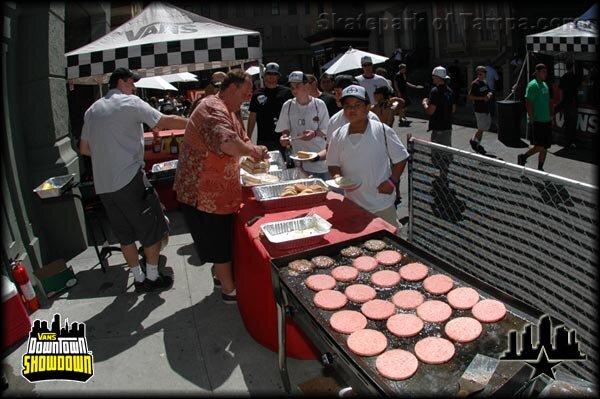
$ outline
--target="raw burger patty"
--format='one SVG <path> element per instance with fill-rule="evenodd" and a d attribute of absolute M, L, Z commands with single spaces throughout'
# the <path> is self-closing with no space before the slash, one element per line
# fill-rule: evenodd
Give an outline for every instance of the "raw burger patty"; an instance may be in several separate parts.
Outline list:
<path fill-rule="evenodd" d="M 463 343 L 470 342 L 478 338 L 482 331 L 482 326 L 480 322 L 473 318 L 467 317 L 460 317 L 450 320 L 445 326 L 444 331 L 449 338 L 454 341 Z"/>
<path fill-rule="evenodd" d="M 389 270 L 383 270 L 374 273 L 371 277 L 370 282 L 379 287 L 385 288 L 389 288 L 395 286 L 400 283 L 400 276 L 397 272 Z"/>
<path fill-rule="evenodd" d="M 419 281 L 424 279 L 428 275 L 429 271 L 428 267 L 426 265 L 419 263 L 412 263 L 402 266 L 399 270 L 400 275 L 404 280 L 411 281 Z"/>
<path fill-rule="evenodd" d="M 454 284 L 453 280 L 449 276 L 441 274 L 437 274 L 426 278 L 423 282 L 423 288 L 428 292 L 435 295 L 440 295 L 445 294 L 453 288 Z"/>
<path fill-rule="evenodd" d="M 333 329 L 338 332 L 345 334 L 350 334 L 356 331 L 364 329 L 367 325 L 367 320 L 365 316 L 358 311 L 346 310 L 342 310 L 333 314 L 330 319 L 330 324 Z"/>
<path fill-rule="evenodd" d="M 415 290 L 402 290 L 393 295 L 392 301 L 398 308 L 406 310 L 412 309 L 416 308 L 424 302 L 424 296 L 419 292 Z"/>
<path fill-rule="evenodd" d="M 350 301 L 357 303 L 363 303 L 371 300 L 376 298 L 377 294 L 375 290 L 371 287 L 367 285 L 361 284 L 355 284 L 348 286 L 345 290 L 345 294 Z"/>
<path fill-rule="evenodd" d="M 345 266 L 339 266 L 335 268 L 331 271 L 331 276 L 338 281 L 345 282 L 353 281 L 357 278 L 359 273 L 357 269 L 353 267 L 343 265 Z"/>
<path fill-rule="evenodd" d="M 401 337 L 411 337 L 417 335 L 423 328 L 424 324 L 422 320 L 414 314 L 404 313 L 400 313 L 392 316 L 388 319 L 386 324 L 387 328 L 390 332 L 396 336 Z"/>
<path fill-rule="evenodd" d="M 429 300 L 420 305 L 416 309 L 417 315 L 423 320 L 429 322 L 441 323 L 449 319 L 452 313 L 452 309 L 449 305 L 444 302 L 437 300 Z"/>
<path fill-rule="evenodd" d="M 402 380 L 407 379 L 414 375 L 418 368 L 418 359 L 411 353 L 401 349 L 393 349 L 382 354 L 377 358 L 375 364 L 377 369 L 382 376 L 394 380 Z"/>
<path fill-rule="evenodd" d="M 354 353 L 361 356 L 374 356 L 383 352 L 387 346 L 387 339 L 384 334 L 379 331 L 368 329 L 362 329 L 353 333 L 348 337 L 347 344 L 350 350 Z"/>
<path fill-rule="evenodd" d="M 311 261 L 304 259 L 299 259 L 301 260 L 296 260 L 289 263 L 288 266 L 289 270 L 290 270 L 297 273 L 307 273 L 313 270 L 315 266 Z"/>
<path fill-rule="evenodd" d="M 428 337 L 419 341 L 415 346 L 415 353 L 417 358 L 421 361 L 428 364 L 440 364 L 448 362 L 455 354 L 455 348 L 451 341 L 443 338 L 435 337 Z"/>
<path fill-rule="evenodd" d="M 324 274 L 317 274 L 309 276 L 305 279 L 305 283 L 307 287 L 314 291 L 329 290 L 334 289 L 336 285 L 336 280 L 332 277 L 328 275 Z"/>
<path fill-rule="evenodd" d="M 379 262 L 374 258 L 370 256 L 361 256 L 353 260 L 352 265 L 357 269 L 360 271 L 367 272 L 371 271 L 375 269 L 379 266 Z"/>
<path fill-rule="evenodd" d="M 383 250 L 386 246 L 386 242 L 379 240 L 373 239 L 365 242 L 363 245 L 366 249 L 370 251 L 375 252 Z"/>
<path fill-rule="evenodd" d="M 400 262 L 402 258 L 401 254 L 393 250 L 387 250 L 379 252 L 375 255 L 375 257 L 380 264 L 384 265 L 389 266 L 396 264 Z"/>
<path fill-rule="evenodd" d="M 450 291 L 447 295 L 448 302 L 453 308 L 462 310 L 471 309 L 479 300 L 479 295 L 477 291 L 472 288 L 468 287 L 459 287 L 461 288 L 456 288 Z"/>
<path fill-rule="evenodd" d="M 504 318 L 506 314 L 506 307 L 502 302 L 495 300 L 490 299 L 486 299 L 479 302 L 473 306 L 472 311 L 473 317 L 482 322 L 491 323 L 496 322 Z"/>
<path fill-rule="evenodd" d="M 393 315 L 396 311 L 394 304 L 388 301 L 383 300 L 379 299 L 374 299 L 364 303 L 361 307 L 361 311 L 364 315 L 370 319 L 377 320 L 383 320 L 388 318 Z"/>
<path fill-rule="evenodd" d="M 340 251 L 341 254 L 346 257 L 355 258 L 361 255 L 362 253 L 359 247 L 351 246 L 346 248 L 345 248 Z"/>
<path fill-rule="evenodd" d="M 316 256 L 311 259 L 316 268 L 328 268 L 334 265 L 335 261 L 335 260 L 327 256 Z"/>
<path fill-rule="evenodd" d="M 345 295 L 338 291 L 332 290 L 324 290 L 316 293 L 313 299 L 314 304 L 318 307 L 325 310 L 336 310 L 341 308 L 345 306 L 347 302 L 347 299 Z"/>

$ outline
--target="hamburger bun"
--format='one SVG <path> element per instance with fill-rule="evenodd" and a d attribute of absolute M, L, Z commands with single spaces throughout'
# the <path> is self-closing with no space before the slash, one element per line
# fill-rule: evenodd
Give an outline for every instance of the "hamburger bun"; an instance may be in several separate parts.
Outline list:
<path fill-rule="evenodd" d="M 314 153 L 303 151 L 298 151 L 297 153 L 297 157 L 303 159 L 307 159 L 313 157 Z"/>

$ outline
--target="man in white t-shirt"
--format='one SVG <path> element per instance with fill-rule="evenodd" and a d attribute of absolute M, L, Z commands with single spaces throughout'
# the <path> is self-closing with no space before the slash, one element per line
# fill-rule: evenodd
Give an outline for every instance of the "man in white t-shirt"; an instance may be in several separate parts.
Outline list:
<path fill-rule="evenodd" d="M 365 88 L 367 93 L 370 104 L 374 105 L 375 103 L 373 94 L 376 88 L 383 86 L 389 86 L 390 92 L 394 92 L 388 80 L 384 77 L 373 73 L 373 62 L 371 56 L 365 56 L 361 58 L 361 65 L 363 69 L 363 74 L 356 77 L 357 82 L 358 81 L 359 85 Z"/>
<path fill-rule="evenodd" d="M 288 80 L 294 98 L 286 101 L 282 107 L 275 130 L 278 133 L 283 133 L 279 143 L 284 147 L 291 145 L 294 156 L 298 151 L 317 152 L 317 157 L 311 160 L 302 161 L 302 169 L 315 177 L 327 180 L 329 177 L 325 161 L 326 135 L 329 119 L 328 111 L 325 102 L 309 95 L 309 86 L 307 76 L 301 71 L 295 71 L 289 74 Z"/>

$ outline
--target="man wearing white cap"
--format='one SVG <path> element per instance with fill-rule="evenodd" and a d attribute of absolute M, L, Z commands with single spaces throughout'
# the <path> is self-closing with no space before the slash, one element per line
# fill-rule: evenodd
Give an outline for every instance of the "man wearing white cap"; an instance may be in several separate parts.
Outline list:
<path fill-rule="evenodd" d="M 371 56 L 365 56 L 361 58 L 361 65 L 363 69 L 363 74 L 356 77 L 357 82 L 358 81 L 359 85 L 365 88 L 368 95 L 369 100 L 372 105 L 376 104 L 374 97 L 374 93 L 375 89 L 379 87 L 386 86 L 389 88 L 390 92 L 394 92 L 388 80 L 384 77 L 380 75 L 373 73 L 373 62 Z"/>
<path fill-rule="evenodd" d="M 429 118 L 429 124 L 428 131 L 431 131 L 431 141 L 448 146 L 452 145 L 451 139 L 452 127 L 452 115 L 456 109 L 454 93 L 446 84 L 447 75 L 446 68 L 439 66 L 433 69 L 432 74 L 433 83 L 435 87 L 431 89 L 429 97 L 423 99 L 422 104 Z"/>
<path fill-rule="evenodd" d="M 301 71 L 295 71 L 289 74 L 288 79 L 294 98 L 285 102 L 281 110 L 275 130 L 278 133 L 282 133 L 280 144 L 285 148 L 291 143 L 293 155 L 299 151 L 312 152 L 317 152 L 316 158 L 302 162 L 302 169 L 312 175 L 325 180 L 329 178 L 325 161 L 327 127 L 329 123 L 329 117 L 327 107 L 324 101 L 309 95 L 310 89 L 307 76 Z"/>

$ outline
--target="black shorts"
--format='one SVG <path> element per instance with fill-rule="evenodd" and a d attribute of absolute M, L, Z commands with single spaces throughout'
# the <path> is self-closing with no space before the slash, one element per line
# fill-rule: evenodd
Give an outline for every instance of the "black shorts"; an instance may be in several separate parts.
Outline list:
<path fill-rule="evenodd" d="M 203 262 L 220 263 L 232 262 L 232 228 L 235 214 L 231 214 L 223 215 L 204 212 L 186 204 L 181 204 L 181 206 L 185 221 L 191 234 L 199 256 Z"/>
<path fill-rule="evenodd" d="M 143 247 L 148 247 L 160 241 L 168 232 L 169 228 L 160 202 L 157 193 L 146 177 L 145 173 L 141 169 L 126 186 L 112 193 L 98 194 L 104 207 L 112 229 L 121 245 L 128 245 L 139 241 Z"/>
<path fill-rule="evenodd" d="M 532 144 L 535 146 L 539 146 L 541 147 L 548 148 L 551 146 L 552 136 L 552 126 L 551 122 L 539 122 L 535 121 L 533 124 Z"/>

